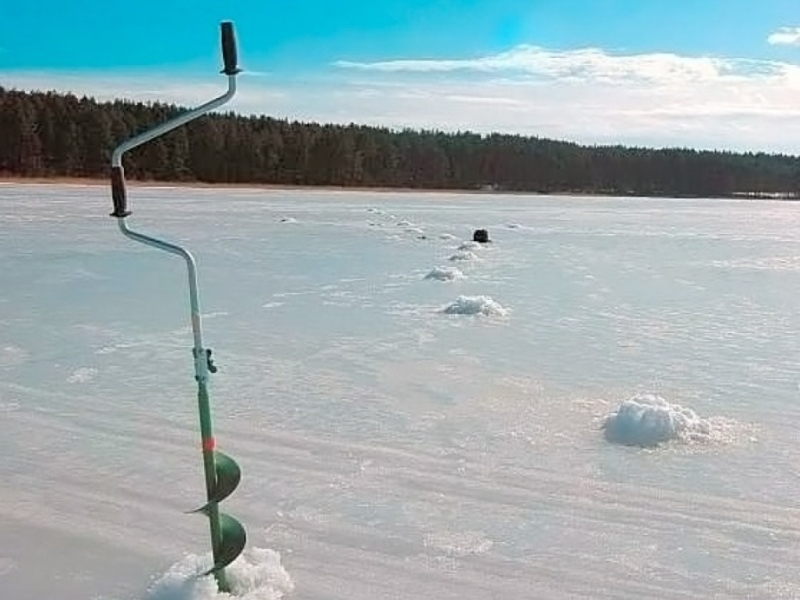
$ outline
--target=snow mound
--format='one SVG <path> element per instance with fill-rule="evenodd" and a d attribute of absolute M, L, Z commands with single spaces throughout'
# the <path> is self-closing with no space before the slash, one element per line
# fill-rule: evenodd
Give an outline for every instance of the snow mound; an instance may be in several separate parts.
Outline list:
<path fill-rule="evenodd" d="M 219 592 L 213 575 L 201 576 L 211 565 L 210 554 L 205 556 L 189 555 L 181 561 L 173 566 L 152 585 L 148 591 L 147 600 L 219 600 L 235 598 L 242 600 L 279 600 L 294 590 L 294 583 L 281 564 L 280 553 L 269 549 L 252 548 L 241 556 L 225 570 L 231 589 L 231 594 Z"/>
<path fill-rule="evenodd" d="M 66 378 L 67 383 L 73 384 L 77 384 L 89 382 L 97 375 L 98 371 L 96 368 L 88 367 L 80 367 L 74 371 L 71 375 Z"/>
<path fill-rule="evenodd" d="M 430 279 L 442 281 L 452 281 L 465 278 L 463 274 L 458 268 L 452 267 L 435 267 L 425 276 L 425 280 Z"/>
<path fill-rule="evenodd" d="M 444 314 L 463 315 L 504 316 L 508 314 L 508 310 L 488 296 L 459 296 L 457 300 L 443 309 Z"/>
<path fill-rule="evenodd" d="M 13 366 L 23 363 L 28 359 L 29 355 L 24 349 L 14 345 L 8 345 L 0 348 L 0 367 Z"/>
<path fill-rule="evenodd" d="M 452 532 L 432 533 L 425 536 L 424 542 L 424 546 L 453 557 L 462 557 L 470 555 L 479 555 L 487 552 L 493 547 L 493 541 L 480 532 L 463 531 L 465 532 Z"/>
<path fill-rule="evenodd" d="M 481 243 L 474 241 L 464 241 L 457 249 L 460 251 L 470 251 L 475 250 L 481 248 Z"/>
<path fill-rule="evenodd" d="M 470 251 L 465 251 L 461 250 L 449 257 L 449 261 L 473 261 L 478 260 L 478 256 L 474 253 Z"/>
<path fill-rule="evenodd" d="M 669 403 L 662 397 L 652 394 L 640 394 L 622 402 L 618 409 L 605 417 L 603 427 L 606 439 L 610 442 L 633 446 L 652 447 L 673 440 L 684 442 L 708 442 L 720 439 L 725 433 L 724 420 L 717 418 L 708 419 L 699 417 L 692 409 Z"/>

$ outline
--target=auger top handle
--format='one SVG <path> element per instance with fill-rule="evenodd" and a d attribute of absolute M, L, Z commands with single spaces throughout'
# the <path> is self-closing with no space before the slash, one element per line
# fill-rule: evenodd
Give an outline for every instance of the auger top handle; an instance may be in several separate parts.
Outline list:
<path fill-rule="evenodd" d="M 114 211 L 109 215 L 121 220 L 130 215 L 127 205 L 127 199 L 124 172 L 122 161 L 123 154 L 128 151 L 189 122 L 226 103 L 236 94 L 236 76 L 240 71 L 238 65 L 237 48 L 233 23 L 229 21 L 223 21 L 220 25 L 223 68 L 221 72 L 228 77 L 228 88 L 225 93 L 196 108 L 178 116 L 122 143 L 113 151 L 111 162 L 111 186 Z"/>

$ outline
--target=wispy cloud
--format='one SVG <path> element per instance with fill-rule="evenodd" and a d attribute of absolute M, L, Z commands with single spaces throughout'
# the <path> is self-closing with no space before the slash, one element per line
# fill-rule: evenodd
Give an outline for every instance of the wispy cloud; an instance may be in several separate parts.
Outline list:
<path fill-rule="evenodd" d="M 795 99 L 800 95 L 800 65 L 783 62 L 721 57 L 685 56 L 671 53 L 617 54 L 594 48 L 558 51 L 523 44 L 500 54 L 464 59 L 399 60 L 372 62 L 339 61 L 334 65 L 344 72 L 360 73 L 366 83 L 398 86 L 394 93 L 385 92 L 383 105 L 387 123 L 404 115 L 416 117 L 412 124 L 432 126 L 445 122 L 452 129 L 500 130 L 567 139 L 587 143 L 620 143 L 653 146 L 683 146 L 748 150 L 762 149 L 800 154 L 800 142 L 791 136 L 800 134 L 800 107 Z M 407 96 L 412 92 L 425 98 L 415 101 Z"/>
<path fill-rule="evenodd" d="M 690 57 L 667 53 L 631 55 L 616 55 L 594 48 L 565 51 L 551 51 L 537 46 L 521 45 L 509 51 L 493 55 L 470 59 L 448 60 L 398 60 L 374 62 L 337 61 L 334 65 L 339 68 L 390 73 L 422 73 L 471 72 L 516 75 L 522 74 L 544 79 L 628 84 L 638 82 L 650 84 L 684 82 L 698 82 L 720 79 L 746 78 L 757 75 L 780 75 L 789 65 L 764 61 L 708 57 Z"/>
<path fill-rule="evenodd" d="M 800 46 L 800 27 L 782 27 L 768 36 L 767 40 L 769 44 L 776 45 L 791 45 Z"/>
<path fill-rule="evenodd" d="M 519 46 L 501 54 L 461 60 L 396 60 L 370 63 L 339 61 L 329 71 L 283 79 L 267 74 L 242 80 L 232 108 L 243 113 L 267 114 L 281 118 L 334 123 L 358 123 L 382 126 L 515 133 L 571 140 L 583 143 L 778 151 L 800 155 L 800 65 L 784 62 L 661 54 L 621 55 L 597 49 L 554 51 L 532 46 Z M 121 96 L 141 100 L 159 100 L 188 105 L 196 104 L 218 93 L 225 83 L 214 79 L 190 80 L 166 74 L 25 74 L 0 72 L 0 85 L 32 89 L 69 90 L 105 99 Z"/>

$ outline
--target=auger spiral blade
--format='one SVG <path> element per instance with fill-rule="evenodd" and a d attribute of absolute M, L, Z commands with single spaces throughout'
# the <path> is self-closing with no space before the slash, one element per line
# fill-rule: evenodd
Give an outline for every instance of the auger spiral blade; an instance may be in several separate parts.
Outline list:
<path fill-rule="evenodd" d="M 202 512 L 206 512 L 210 503 L 218 503 L 230 496 L 237 487 L 241 480 L 241 470 L 237 463 L 229 456 L 219 451 L 214 451 L 215 461 L 216 484 L 211 497 L 205 505 L 190 512 L 193 513 Z"/>
<path fill-rule="evenodd" d="M 206 575 L 219 572 L 235 560 L 240 555 L 246 544 L 246 533 L 244 528 L 238 520 L 227 514 L 223 513 L 219 513 L 219 519 L 221 538 L 219 548 L 216 554 L 216 561 L 213 567 L 203 574 Z M 207 514 L 207 508 L 202 511 Z"/>

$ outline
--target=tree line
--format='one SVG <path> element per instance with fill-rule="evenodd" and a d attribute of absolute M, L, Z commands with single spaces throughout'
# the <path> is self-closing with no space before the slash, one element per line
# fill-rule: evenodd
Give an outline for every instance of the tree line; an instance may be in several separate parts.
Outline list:
<path fill-rule="evenodd" d="M 230 112 L 210 114 L 127 154 L 125 161 L 126 177 L 145 180 L 345 186 L 376 186 L 436 189 L 487 189 L 549 193 L 584 193 L 692 197 L 718 197 L 740 195 L 800 196 L 800 157 L 778 154 L 593 146 L 518 135 L 406 130 L 399 131 L 363 125 L 325 125 L 284 120 L 263 116 L 241 116 Z M 170 104 L 126 101 L 99 102 L 91 98 L 53 92 L 26 92 L 0 88 L 0 174 L 36 177 L 107 177 L 111 151 L 121 141 L 185 110 Z"/>

